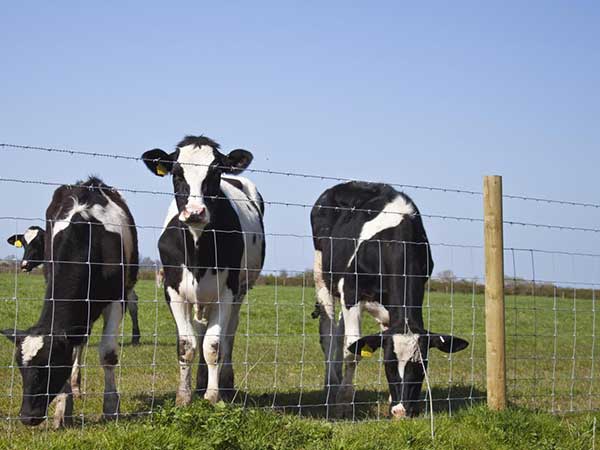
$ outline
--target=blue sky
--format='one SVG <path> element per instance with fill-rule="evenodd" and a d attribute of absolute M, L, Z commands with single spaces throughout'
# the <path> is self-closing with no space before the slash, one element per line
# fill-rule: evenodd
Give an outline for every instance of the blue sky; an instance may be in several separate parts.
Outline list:
<path fill-rule="evenodd" d="M 600 164 L 600 5 L 596 2 L 532 2 L 432 2 L 422 7 L 399 2 L 364 3 L 332 2 L 227 2 L 226 6 L 196 2 L 106 2 L 93 6 L 73 2 L 4 4 L 0 29 L 0 142 L 80 149 L 137 156 L 150 147 L 172 148 L 185 134 L 205 134 L 220 142 L 224 150 L 242 147 L 255 153 L 254 168 L 322 174 L 384 182 L 463 188 L 480 191 L 483 174 L 503 174 L 505 192 L 599 203 L 597 177 Z M 107 183 L 120 187 L 170 191 L 170 180 L 155 178 L 140 163 L 3 149 L 0 176 L 68 183 L 92 173 L 101 175 Z M 600 233 L 562 232 L 506 226 L 506 246 L 600 253 Z M 506 200 L 505 218 L 531 222 L 599 228 L 600 209 L 561 207 Z M 311 203 L 332 182 L 249 173 L 267 200 Z M 600 282 L 599 258 L 535 256 L 536 278 Z M 3 216 L 42 217 L 53 188 L 0 182 Z M 481 197 L 406 189 L 424 214 L 481 217 Z M 308 239 L 274 238 L 269 241 L 267 269 L 299 269 L 311 266 L 311 243 Z M 425 223 L 433 243 L 481 245 L 482 224 L 426 218 Z M 266 212 L 267 232 L 309 234 L 308 209 L 272 205 Z M 435 247 L 436 270 L 451 269 L 463 276 L 481 275 L 481 251 Z M 161 225 L 169 199 L 141 194 L 126 194 L 138 225 Z M 531 256 L 526 253 L 515 256 L 517 275 L 531 277 Z M 154 232 L 141 230 L 142 254 L 156 256 Z M 7 235 L 28 223 L 2 220 L 0 231 Z M 8 244 L 0 254 L 15 253 Z M 512 258 L 506 274 L 513 274 Z"/>

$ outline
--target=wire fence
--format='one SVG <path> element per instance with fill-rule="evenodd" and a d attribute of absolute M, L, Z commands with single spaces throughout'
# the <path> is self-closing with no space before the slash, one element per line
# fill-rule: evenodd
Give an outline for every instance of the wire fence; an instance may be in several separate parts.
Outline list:
<path fill-rule="evenodd" d="M 214 254 L 228 251 L 216 245 L 218 233 L 239 233 L 248 252 L 247 244 L 258 234 L 266 241 L 267 257 L 263 269 L 250 267 L 246 259 L 240 266 L 187 264 L 191 274 L 241 270 L 240 279 L 258 278 L 239 306 L 239 325 L 220 331 L 221 338 L 235 337 L 231 360 L 236 382 L 221 396 L 243 407 L 271 409 L 287 414 L 333 420 L 381 420 L 395 415 L 390 400 L 385 351 L 358 358 L 352 383 L 356 389 L 343 401 L 328 394 L 325 360 L 332 357 L 322 348 L 323 334 L 315 306 L 316 292 L 313 260 L 315 239 L 348 240 L 330 236 L 313 236 L 308 229 L 312 198 L 305 201 L 276 200 L 257 183 L 266 205 L 265 232 L 214 230 Z M 505 247 L 507 394 L 512 404 L 558 413 L 600 410 L 596 333 L 597 286 L 600 281 L 600 257 L 579 236 L 594 236 L 600 229 L 575 223 L 538 223 L 534 215 L 531 221 L 504 219 L 506 237 L 527 230 L 575 235 L 579 249 Z M 416 359 L 422 366 L 424 379 L 415 384 L 421 391 L 415 401 L 424 417 L 432 421 L 437 413 L 451 414 L 486 400 L 484 265 L 481 207 L 467 217 L 446 211 L 432 213 L 419 199 L 419 192 L 481 202 L 482 192 L 464 189 L 398 184 L 392 187 L 409 192 L 422 212 L 410 215 L 420 216 L 431 239 L 431 229 L 442 229 L 448 221 L 456 222 L 461 232 L 447 241 L 432 239 L 428 246 L 436 269 L 425 286 L 422 307 L 423 329 L 461 338 L 469 343 L 465 350 L 450 354 L 432 350 Z M 174 303 L 165 302 L 164 270 L 180 265 L 160 262 L 157 253 L 133 265 L 125 259 L 121 242 L 121 260 L 110 261 L 86 259 L 44 254 L 28 261 L 42 264 L 28 273 L 22 271 L 22 256 L 18 253 L 0 264 L 0 327 L 17 333 L 35 324 L 43 308 L 48 276 L 53 284 L 63 282 L 41 269 L 59 264 L 81 266 L 90 271 L 99 266 L 118 267 L 123 278 L 131 265 L 140 268 L 135 288 L 141 345 L 131 345 L 135 333 L 129 313 L 114 334 L 119 343 L 114 372 L 119 409 L 118 420 L 150 415 L 179 397 L 182 365 L 180 346 L 185 333 L 177 329 L 173 314 Z M 78 361 L 80 381 L 72 412 L 67 411 L 81 429 L 100 419 L 106 399 L 105 380 L 107 361 L 97 357 L 103 345 L 101 318 L 89 333 L 82 333 L 83 343 Z M 0 413 L 5 431 L 17 432 L 24 387 L 20 371 L 33 368 L 23 363 L 24 349 L 6 341 L 0 347 Z M 125 155 L 10 144 L 0 144 L 5 152 L 45 152 L 51 158 L 58 154 L 74 158 L 97 158 L 127 160 L 141 167 L 142 158 Z M 22 234 L 33 224 L 45 229 L 46 220 L 42 213 L 24 207 L 0 216 L 0 228 L 7 236 Z M 375 268 L 352 267 L 346 272 L 323 267 L 321 275 L 334 276 L 374 277 L 378 280 L 428 278 L 426 274 L 382 272 L 381 263 Z M 165 211 L 156 210 L 156 221 L 135 224 L 141 249 L 155 248 L 164 229 L 188 229 L 180 226 L 162 226 Z M 0 176 L 0 188 L 7 194 L 26 184 L 49 197 L 53 190 L 72 181 L 64 179 L 54 181 Z M 325 189 L 348 178 L 251 168 L 248 177 L 289 177 L 307 183 L 322 182 Z M 518 195 L 504 195 L 506 202 L 527 202 L 552 208 L 599 209 L 599 204 Z M 129 203 L 133 213 L 160 197 L 175 198 L 174 192 L 119 186 L 113 189 L 145 200 Z M 361 336 L 381 333 L 381 309 L 363 308 Z M 407 248 L 424 243 L 370 237 L 368 245 L 391 247 L 399 257 L 406 258 Z M 406 214 L 367 208 L 321 206 L 336 211 L 371 217 L 381 214 Z M 59 396 L 44 414 L 47 429 L 64 404 Z M 96 300 L 92 291 L 84 298 L 51 298 L 56 304 Z M 203 350 L 200 344 L 192 371 L 207 371 L 207 364 L 196 367 Z M 271 223 L 269 216 L 273 210 L 283 210 L 281 223 Z M 190 311 L 200 325 L 206 320 L 200 307 Z M 66 225 L 86 225 L 95 230 L 89 220 L 66 220 Z M 305 232 L 290 232 L 288 225 L 303 223 Z M 331 339 L 345 336 L 343 331 L 331 329 Z M 81 245 L 91 248 L 93 231 Z M 252 200 L 235 199 L 238 209 Z M 202 385 L 194 398 L 203 396 L 208 387 Z M 362 242 L 356 237 L 350 239 L 357 250 Z M 343 308 L 335 301 L 336 319 Z M 371 303 L 383 302 L 381 291 Z M 343 415 L 338 410 L 342 403 L 348 403 Z M 387 306 L 390 312 L 407 304 Z M 121 300 L 128 297 L 123 283 Z M 214 195 L 213 200 L 231 200 Z M 337 379 L 336 388 L 345 385 Z M 586 277 L 573 275 L 585 271 Z"/>

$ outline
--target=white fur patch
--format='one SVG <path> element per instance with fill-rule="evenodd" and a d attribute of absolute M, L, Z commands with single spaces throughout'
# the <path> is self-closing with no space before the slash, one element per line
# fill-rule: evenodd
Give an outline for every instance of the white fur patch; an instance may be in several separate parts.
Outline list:
<path fill-rule="evenodd" d="M 26 336 L 21 345 L 21 349 L 23 365 L 27 365 L 38 353 L 43 347 L 44 343 L 43 336 Z"/>
<path fill-rule="evenodd" d="M 172 219 L 179 214 L 176 201 L 177 200 L 173 199 L 169 206 L 163 225 L 161 235 L 165 231 L 169 224 Z"/>
<path fill-rule="evenodd" d="M 24 234 L 24 239 L 28 245 L 30 243 L 37 237 L 38 233 L 39 235 L 39 230 L 37 229 L 28 228 Z"/>
<path fill-rule="evenodd" d="M 408 332 L 407 334 L 393 334 L 393 349 L 398 361 L 398 369 L 400 377 L 404 379 L 404 373 L 406 365 L 409 361 L 415 362 L 419 361 L 419 335 Z"/>
<path fill-rule="evenodd" d="M 108 203 L 105 207 L 97 204 L 93 206 L 90 210 L 91 215 L 103 224 L 104 227 L 107 231 L 121 235 L 122 244 L 124 249 L 124 254 L 125 262 L 128 263 L 133 251 L 133 242 L 131 224 L 129 224 L 127 215 L 124 210 L 103 193 L 102 193 Z"/>
<path fill-rule="evenodd" d="M 241 182 L 244 187 L 242 191 L 226 181 L 221 181 L 221 188 L 226 197 L 229 199 L 238 217 L 243 235 L 244 250 L 240 264 L 241 269 L 240 274 L 240 282 L 242 286 L 246 286 L 246 280 L 251 287 L 258 277 L 262 264 L 262 248 L 264 237 L 264 230 L 261 224 L 261 217 L 257 202 L 259 199 L 255 185 L 246 178 L 238 177 L 236 179 Z"/>
<path fill-rule="evenodd" d="M 346 266 L 350 268 L 355 257 L 362 243 L 372 238 L 381 231 L 398 226 L 404 218 L 404 215 L 412 215 L 416 212 L 414 208 L 402 195 L 398 195 L 395 199 L 388 203 L 380 213 L 374 218 L 363 225 L 354 251 Z"/>
<path fill-rule="evenodd" d="M 364 307 L 369 314 L 379 323 L 381 327 L 385 328 L 389 327 L 389 312 L 381 303 L 377 302 L 363 302 Z"/>
<path fill-rule="evenodd" d="M 82 204 L 78 203 L 77 199 L 73 197 L 73 206 L 65 218 L 55 222 L 52 231 L 52 238 L 56 238 L 56 235 L 68 227 L 71 223 L 72 218 L 75 214 L 80 213 L 84 219 L 90 218 L 86 211 L 88 207 L 87 204 Z"/>
<path fill-rule="evenodd" d="M 181 165 L 184 177 L 190 189 L 188 200 L 186 207 L 192 205 L 205 206 L 201 191 L 202 182 L 206 177 L 209 167 L 215 160 L 213 147 L 206 145 L 199 147 L 192 145 L 188 145 L 179 149 L 178 161 Z"/>
<path fill-rule="evenodd" d="M 67 228 L 71 223 L 73 216 L 79 212 L 84 220 L 89 220 L 91 216 L 102 223 L 105 230 L 120 235 L 124 251 L 124 262 L 129 263 L 133 249 L 133 236 L 131 228 L 127 215 L 124 210 L 107 196 L 106 194 L 102 193 L 108 204 L 104 206 L 97 204 L 90 207 L 86 204 L 80 204 L 73 198 L 74 203 L 72 208 L 64 219 L 57 220 L 53 228 L 53 239 L 59 233 Z"/>
<path fill-rule="evenodd" d="M 338 282 L 338 287 L 337 285 L 338 293 L 339 297 L 342 305 L 345 305 L 344 292 L 344 279 L 342 276 Z"/>

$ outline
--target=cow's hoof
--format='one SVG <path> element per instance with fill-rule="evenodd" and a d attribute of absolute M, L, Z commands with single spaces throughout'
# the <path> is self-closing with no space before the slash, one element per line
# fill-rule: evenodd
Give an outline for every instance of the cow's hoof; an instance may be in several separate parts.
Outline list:
<path fill-rule="evenodd" d="M 338 390 L 337 386 L 333 385 L 329 386 L 325 385 L 324 389 L 325 401 L 327 405 L 333 405 L 336 403 L 336 399 L 338 394 Z"/>
<path fill-rule="evenodd" d="M 132 338 L 131 345 L 134 346 L 139 346 L 140 344 L 140 338 L 139 336 L 135 336 Z"/>
<path fill-rule="evenodd" d="M 235 396 L 236 392 L 236 390 L 232 388 L 227 388 L 229 389 L 221 389 L 219 392 L 219 396 L 221 400 L 227 403 L 228 403 L 232 402 Z"/>
<path fill-rule="evenodd" d="M 73 424 L 73 419 L 72 417 L 58 416 L 54 416 L 53 424 L 53 428 L 56 430 L 63 428 L 71 427 Z"/>
<path fill-rule="evenodd" d="M 336 399 L 335 417 L 340 419 L 353 418 L 354 407 L 353 403 L 354 395 L 354 391 L 353 387 L 343 386 L 339 388 Z"/>
<path fill-rule="evenodd" d="M 73 398 L 77 399 L 81 397 L 81 393 L 79 385 L 72 385 L 71 388 Z"/>
<path fill-rule="evenodd" d="M 117 420 L 119 416 L 119 412 L 115 412 L 111 413 L 103 413 L 102 418 L 105 421 L 113 421 Z"/>
<path fill-rule="evenodd" d="M 192 395 L 193 394 L 189 391 L 184 391 L 178 390 L 176 396 L 176 406 L 185 406 L 191 403 Z"/>
<path fill-rule="evenodd" d="M 219 391 L 214 389 L 208 389 L 205 394 L 204 398 L 212 404 L 216 404 L 219 400 Z"/>
<path fill-rule="evenodd" d="M 349 403 L 344 403 L 346 404 L 338 404 L 334 409 L 334 413 L 333 417 L 336 419 L 352 419 L 353 417 L 353 405 Z"/>

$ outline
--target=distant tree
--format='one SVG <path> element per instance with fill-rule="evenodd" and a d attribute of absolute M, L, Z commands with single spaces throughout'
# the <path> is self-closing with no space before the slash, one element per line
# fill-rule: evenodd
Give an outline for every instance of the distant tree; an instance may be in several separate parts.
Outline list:
<path fill-rule="evenodd" d="M 440 281 L 443 284 L 444 290 L 447 294 L 448 293 L 451 285 L 455 280 L 456 282 L 456 277 L 452 270 L 444 270 L 439 272 L 438 272 L 437 276 Z"/>
<path fill-rule="evenodd" d="M 160 264 L 158 260 L 155 260 L 147 256 L 145 256 L 140 259 L 140 267 L 141 269 L 150 270 L 154 270 L 157 266 L 160 267 Z"/>
<path fill-rule="evenodd" d="M 441 281 L 449 283 L 456 280 L 456 277 L 452 270 L 444 270 L 439 272 L 438 272 L 437 276 L 440 280 Z"/>

